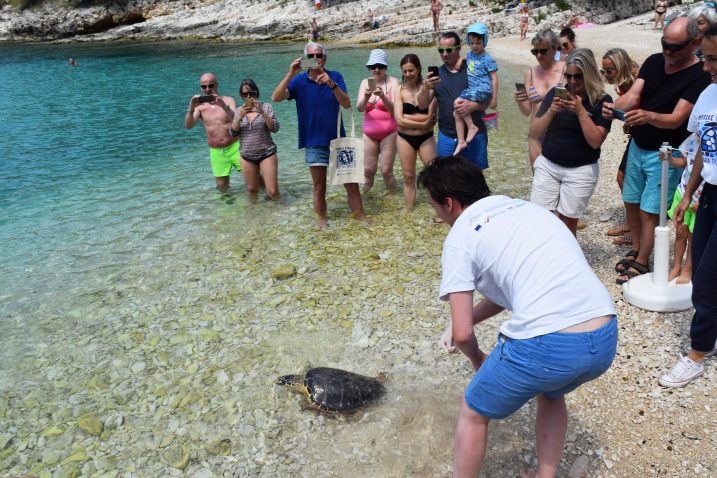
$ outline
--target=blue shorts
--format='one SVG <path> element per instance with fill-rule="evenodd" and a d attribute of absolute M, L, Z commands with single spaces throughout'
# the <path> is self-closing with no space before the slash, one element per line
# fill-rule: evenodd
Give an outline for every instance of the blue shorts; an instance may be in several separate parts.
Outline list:
<path fill-rule="evenodd" d="M 641 210 L 651 214 L 659 214 L 660 208 L 661 162 L 659 158 L 659 151 L 645 150 L 636 145 L 635 140 L 631 140 L 629 147 L 622 196 L 624 203 L 639 204 Z M 680 180 L 682 169 L 670 166 L 668 170 L 668 201 L 670 201 Z"/>
<path fill-rule="evenodd" d="M 328 167 L 329 163 L 330 153 L 330 149 L 327 145 L 326 147 L 305 147 L 305 161 L 308 166 Z"/>
<path fill-rule="evenodd" d="M 475 137 L 460 154 L 462 156 L 483 170 L 488 168 L 488 162 L 487 151 L 488 141 L 486 131 L 481 131 Z M 437 149 L 437 156 L 452 156 L 457 144 L 457 139 L 448 136 L 442 133 L 439 128 L 438 134 Z"/>
<path fill-rule="evenodd" d="M 541 394 L 550 399 L 557 399 L 574 390 L 581 385 L 598 377 L 608 369 L 616 353 L 617 339 L 617 320 L 614 316 L 606 325 L 591 332 L 575 333 L 565 333 L 557 332 L 527 339 L 511 339 L 499 334 L 497 344 L 469 384 L 465 393 L 465 401 L 472 410 L 485 417 L 493 419 L 502 419 L 508 417 L 535 396 Z"/>

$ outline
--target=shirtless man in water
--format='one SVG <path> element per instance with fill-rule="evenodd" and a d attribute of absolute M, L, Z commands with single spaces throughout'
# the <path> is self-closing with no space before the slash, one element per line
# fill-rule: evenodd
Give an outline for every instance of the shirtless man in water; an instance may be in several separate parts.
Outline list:
<path fill-rule="evenodd" d="M 219 96 L 218 91 L 218 82 L 214 73 L 203 73 L 200 78 L 200 86 L 204 95 L 195 95 L 190 98 L 188 109 L 185 115 L 185 129 L 192 129 L 201 119 L 204 124 L 208 144 L 210 148 L 210 158 L 217 189 L 223 193 L 229 189 L 230 175 L 232 165 L 237 171 L 241 171 L 240 164 L 239 141 L 230 134 L 229 129 L 237 107 L 234 98 L 227 96 Z M 215 99 L 209 102 L 200 102 L 201 96 L 211 96 Z"/>

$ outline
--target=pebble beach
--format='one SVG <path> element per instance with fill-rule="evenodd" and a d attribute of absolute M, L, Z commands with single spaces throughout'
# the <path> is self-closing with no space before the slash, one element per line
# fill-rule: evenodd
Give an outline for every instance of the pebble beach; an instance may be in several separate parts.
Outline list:
<path fill-rule="evenodd" d="M 207 231 L 208 241 L 190 246 L 180 237 L 159 249 L 143 251 L 135 258 L 157 272 L 142 275 L 119 271 L 109 285 L 90 290 L 83 306 L 67 310 L 42 310 L 43 320 L 29 321 L 14 315 L 12 305 L 4 307 L 0 359 L 0 476 L 73 477 L 236 477 L 451 476 L 453 434 L 461 395 L 473 371 L 463 355 L 445 353 L 437 341 L 449 318 L 448 306 L 437 299 L 441 246 L 448 227 L 432 223 L 433 213 L 421 191 L 414 213 L 401 215 L 402 197 L 384 195 L 381 179 L 364 202 L 376 223 L 369 226 L 351 220 L 341 187 L 328 192 L 330 230 L 317 232 L 309 204 L 288 201 L 283 207 L 261 201 L 238 224 L 217 220 Z M 708 477 L 717 475 L 717 401 L 717 372 L 708 359 L 703 378 L 682 389 L 664 389 L 656 381 L 689 345 L 688 334 L 692 311 L 654 314 L 625 303 L 613 267 L 628 248 L 614 246 L 604 232 L 622 221 L 622 208 L 615 176 L 626 142 L 616 123 L 602 149 L 600 178 L 577 238 L 588 260 L 614 299 L 619 317 L 619 352 L 609 372 L 568 396 L 569 428 L 559 477 Z M 312 366 L 338 367 L 372 376 L 386 374 L 387 395 L 380 403 L 344 417 L 302 410 L 299 397 L 273 383 L 279 375 L 300 372 Z M 507 420 L 492 423 L 486 459 L 480 477 L 515 477 L 521 469 L 536 465 L 533 401 Z M 576 30 L 578 46 L 591 48 L 599 59 L 608 48 L 622 46 L 639 62 L 658 50 L 660 33 L 650 29 L 648 14 L 612 24 Z M 527 198 L 530 180 L 527 153 L 508 158 L 491 156 L 489 161 L 510 163 L 502 173 L 489 168 L 486 176 L 494 193 Z M 534 64 L 528 41 L 520 42 L 516 36 L 491 39 L 488 50 L 494 58 L 528 66 Z M 493 346 L 503 314 L 475 328 L 480 346 L 488 351 Z M 510 102 L 499 104 L 499 110 L 516 107 Z M 59 330 L 57 320 L 70 324 Z"/>

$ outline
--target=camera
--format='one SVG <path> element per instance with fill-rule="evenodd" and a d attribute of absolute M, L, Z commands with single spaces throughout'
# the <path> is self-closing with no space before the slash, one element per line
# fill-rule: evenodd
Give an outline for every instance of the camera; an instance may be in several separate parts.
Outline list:
<path fill-rule="evenodd" d="M 376 82 L 375 78 L 369 78 L 367 80 L 368 84 L 368 88 L 372 93 L 376 88 Z"/>
<path fill-rule="evenodd" d="M 621 110 L 614 108 L 612 108 L 613 117 L 621 121 L 625 121 L 625 112 Z"/>
<path fill-rule="evenodd" d="M 200 96 L 199 96 L 198 100 L 200 104 L 206 103 L 210 103 L 215 101 L 215 96 L 211 95 L 202 95 Z"/>

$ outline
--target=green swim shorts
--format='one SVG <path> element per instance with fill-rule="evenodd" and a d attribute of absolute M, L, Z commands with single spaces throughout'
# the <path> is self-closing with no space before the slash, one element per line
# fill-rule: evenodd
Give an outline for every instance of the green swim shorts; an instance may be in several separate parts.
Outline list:
<path fill-rule="evenodd" d="M 689 208 L 685 211 L 683 219 L 683 224 L 687 225 L 690 233 L 692 233 L 694 228 L 696 217 L 696 212 L 692 210 L 692 202 Z M 668 212 L 668 217 L 673 218 L 674 216 L 675 210 L 681 200 L 682 200 L 683 196 L 679 189 L 676 189 L 673 199 L 672 204 Z"/>
<path fill-rule="evenodd" d="M 222 148 L 210 148 L 210 157 L 212 169 L 214 177 L 221 177 L 230 176 L 232 165 L 237 171 L 241 171 L 240 162 L 239 145 L 240 147 L 239 141 L 236 141 L 229 146 Z"/>

